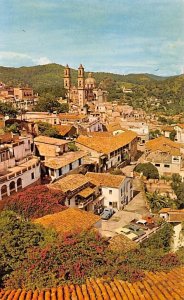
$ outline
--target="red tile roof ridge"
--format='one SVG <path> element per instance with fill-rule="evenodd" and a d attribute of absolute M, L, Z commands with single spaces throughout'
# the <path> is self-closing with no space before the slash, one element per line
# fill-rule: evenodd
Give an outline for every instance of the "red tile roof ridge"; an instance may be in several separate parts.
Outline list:
<path fill-rule="evenodd" d="M 80 285 L 76 284 L 72 284 L 40 290 L 36 290 L 34 291 L 21 289 L 15 290 L 0 290 L 0 300 L 68 300 L 79 300 L 83 299 L 92 300 L 130 300 L 140 299 L 145 300 L 177 300 L 183 299 L 184 291 L 184 271 L 184 267 L 178 267 L 166 273 L 162 271 L 160 272 L 146 272 L 145 277 L 142 281 L 138 281 L 131 283 L 130 282 L 117 279 L 112 280 L 101 278 L 93 278 L 87 279 L 85 284 Z"/>

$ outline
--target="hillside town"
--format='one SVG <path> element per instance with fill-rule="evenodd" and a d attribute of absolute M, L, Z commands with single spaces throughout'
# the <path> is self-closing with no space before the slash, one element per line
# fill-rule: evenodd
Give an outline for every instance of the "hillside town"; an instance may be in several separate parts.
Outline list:
<path fill-rule="evenodd" d="M 4 83 L 0 83 L 0 102 L 11 108 L 0 115 L 0 209 L 2 213 L 11 210 L 23 216 L 46 229 L 53 228 L 59 235 L 63 235 L 94 231 L 108 241 L 108 246 L 123 251 L 135 250 L 149 244 L 156 235 L 159 239 L 165 227 L 169 226 L 171 233 L 169 245 L 171 253 L 177 253 L 184 245 L 183 225 L 184 215 L 184 123 L 177 122 L 167 125 L 160 122 L 160 116 L 156 114 L 149 114 L 140 108 L 136 109 L 125 103 L 110 100 L 108 91 L 102 89 L 96 82 L 94 74 L 90 73 L 86 75 L 83 66 L 79 65 L 77 81 L 73 86 L 70 67 L 66 65 L 63 76 L 63 83 L 65 90 L 65 96 L 54 100 L 61 107 L 68 107 L 64 113 L 56 105 L 50 110 L 37 111 L 36 109 L 41 101 L 39 94 L 34 92 L 31 87 L 8 87 Z M 2 299 L 9 299 L 7 294 L 3 290 L 1 294 Z M 123 88 L 124 93 L 133 93 L 132 90 Z M 96 282 L 102 288 L 103 281 Z M 165 231 L 164 238 L 169 238 Z M 120 299 L 134 299 L 132 298 L 116 298 Z M 52 197 L 54 202 L 49 202 Z"/>

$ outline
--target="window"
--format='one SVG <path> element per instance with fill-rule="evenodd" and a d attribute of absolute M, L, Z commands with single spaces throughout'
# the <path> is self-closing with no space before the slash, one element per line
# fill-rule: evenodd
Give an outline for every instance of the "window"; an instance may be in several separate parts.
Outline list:
<path fill-rule="evenodd" d="M 69 166 L 69 170 L 72 170 L 72 163 L 70 163 Z"/>
<path fill-rule="evenodd" d="M 117 208 L 117 202 L 113 202 L 113 208 Z"/>
<path fill-rule="evenodd" d="M 112 194 L 112 190 L 109 190 L 109 194 L 111 195 Z"/>
<path fill-rule="evenodd" d="M 80 157 L 79 160 L 79 165 L 81 165 L 82 161 Z"/>
<path fill-rule="evenodd" d="M 170 165 L 166 164 L 163 166 L 166 168 L 170 168 Z"/>
<path fill-rule="evenodd" d="M 109 206 L 112 206 L 114 204 L 111 202 L 109 202 Z"/>
<path fill-rule="evenodd" d="M 50 173 L 52 177 L 53 176 L 55 175 L 54 169 L 50 169 Z"/>
<path fill-rule="evenodd" d="M 160 167 L 160 164 L 155 164 L 156 167 Z"/>
<path fill-rule="evenodd" d="M 59 171 L 59 176 L 63 175 L 62 174 L 62 168 L 60 168 Z"/>
<path fill-rule="evenodd" d="M 33 180 L 35 178 L 34 173 L 35 172 L 31 173 L 31 179 Z"/>

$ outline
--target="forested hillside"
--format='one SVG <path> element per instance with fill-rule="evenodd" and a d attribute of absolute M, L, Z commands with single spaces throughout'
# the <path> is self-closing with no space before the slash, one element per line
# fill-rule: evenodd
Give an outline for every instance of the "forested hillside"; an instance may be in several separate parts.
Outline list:
<path fill-rule="evenodd" d="M 97 72 L 93 74 L 98 84 L 109 92 L 109 101 L 116 100 L 129 104 L 136 108 L 140 107 L 148 111 L 160 111 L 169 114 L 176 114 L 182 111 L 184 112 L 184 75 L 169 77 L 162 77 L 150 74 L 135 74 L 123 75 L 101 72 Z M 0 67 L 0 80 L 9 86 L 19 86 L 28 85 L 33 87 L 34 91 L 39 93 L 42 96 L 47 93 L 52 94 L 52 96 L 57 97 L 64 96 L 63 81 L 63 76 L 64 66 L 56 64 L 45 65 L 30 67 L 12 68 L 4 67 Z M 77 70 L 71 70 L 72 76 L 72 84 L 76 84 L 77 78 Z M 133 92 L 130 94 L 123 94 L 123 85 L 127 88 L 131 88 Z"/>

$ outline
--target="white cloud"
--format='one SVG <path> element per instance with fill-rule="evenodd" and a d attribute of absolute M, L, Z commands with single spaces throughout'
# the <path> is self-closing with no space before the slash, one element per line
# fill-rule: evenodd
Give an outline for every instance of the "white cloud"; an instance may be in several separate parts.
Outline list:
<path fill-rule="evenodd" d="M 10 51 L 4 52 L 6 51 L 0 51 L 0 65 L 13 67 L 22 66 L 42 65 L 51 63 L 52 62 L 49 58 L 44 56 L 38 57 L 34 57 L 25 53 L 22 53 Z"/>
<path fill-rule="evenodd" d="M 27 55 L 28 54 L 13 52 L 9 51 L 5 52 L 6 51 L 0 51 L 0 59 L 17 59 L 15 58 L 19 59 L 23 58 L 24 59 L 26 58 L 31 59 L 31 56 Z"/>
<path fill-rule="evenodd" d="M 48 64 L 53 62 L 48 58 L 46 57 L 41 57 L 39 58 L 34 60 L 35 63 L 39 65 L 43 65 Z"/>

